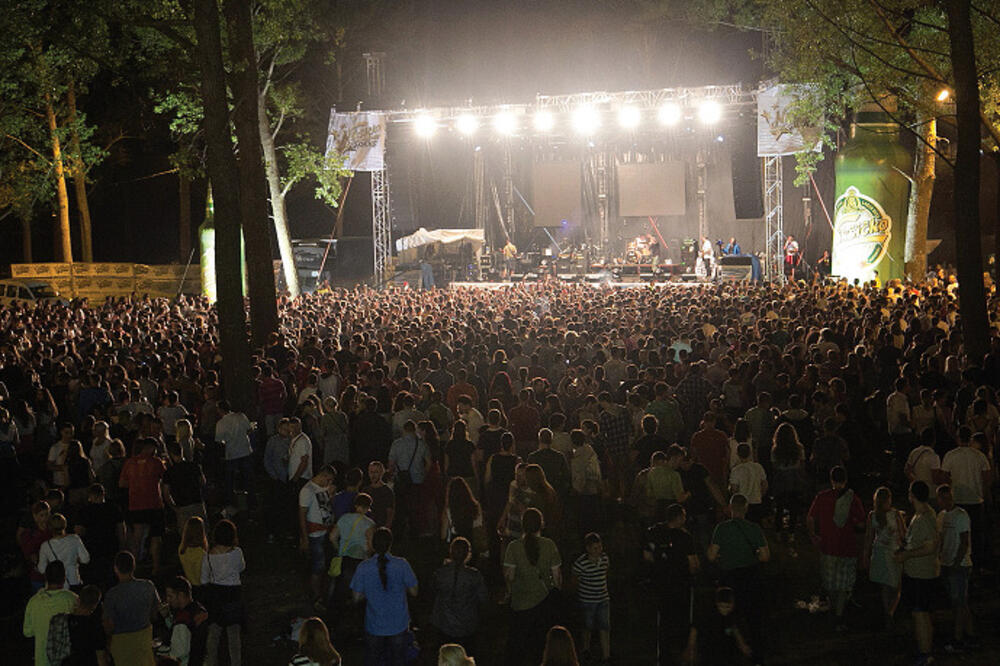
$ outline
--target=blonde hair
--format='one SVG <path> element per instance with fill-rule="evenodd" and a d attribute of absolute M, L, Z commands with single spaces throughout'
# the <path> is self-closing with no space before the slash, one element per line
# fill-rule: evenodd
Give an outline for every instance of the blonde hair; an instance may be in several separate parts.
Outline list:
<path fill-rule="evenodd" d="M 475 666 L 475 660 L 468 656 L 463 646 L 455 643 L 449 643 L 441 646 L 438 653 L 438 666 Z"/>
<path fill-rule="evenodd" d="M 320 617 L 310 617 L 302 625 L 299 635 L 299 650 L 304 655 L 321 666 L 338 666 L 341 662 L 341 657 L 332 644 L 330 640 L 328 628 Z"/>
<path fill-rule="evenodd" d="M 56 534 L 64 534 L 67 528 L 67 519 L 62 513 L 55 513 L 50 516 L 48 524 L 51 531 Z"/>
<path fill-rule="evenodd" d="M 206 530 L 204 520 L 198 516 L 192 516 L 186 522 L 182 531 L 179 553 L 183 554 L 188 548 L 201 548 L 207 552 L 208 546 Z"/>
<path fill-rule="evenodd" d="M 175 436 L 178 441 L 182 438 L 181 432 L 182 428 L 186 430 L 186 436 L 189 437 L 193 436 L 193 430 L 191 422 L 186 419 L 178 419 L 175 424 Z"/>

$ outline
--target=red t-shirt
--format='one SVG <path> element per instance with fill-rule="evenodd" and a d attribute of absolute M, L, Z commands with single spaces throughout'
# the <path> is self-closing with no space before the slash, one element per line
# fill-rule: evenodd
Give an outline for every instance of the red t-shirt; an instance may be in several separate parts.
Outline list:
<path fill-rule="evenodd" d="M 695 461 L 700 463 L 706 467 L 714 483 L 720 488 L 728 487 L 727 463 L 729 459 L 729 446 L 728 439 L 724 432 L 716 429 L 704 429 L 695 433 L 691 439 L 691 452 Z"/>
<path fill-rule="evenodd" d="M 164 508 L 160 488 L 160 482 L 166 469 L 163 461 L 157 457 L 144 455 L 140 455 L 131 458 L 126 461 L 120 474 L 120 484 L 128 487 L 129 510 L 138 511 Z"/>
<path fill-rule="evenodd" d="M 858 557 L 858 528 L 866 522 L 866 515 L 862 504 L 856 493 L 852 499 L 847 520 L 841 528 L 834 523 L 835 507 L 840 491 L 829 489 L 817 494 L 807 515 L 815 521 L 819 539 L 819 548 L 821 553 L 839 557 Z"/>
<path fill-rule="evenodd" d="M 540 418 L 537 409 L 529 405 L 519 405 L 510 410 L 509 415 L 509 420 L 510 430 L 514 436 L 515 441 L 520 442 L 531 442 L 536 440 L 540 426 Z"/>

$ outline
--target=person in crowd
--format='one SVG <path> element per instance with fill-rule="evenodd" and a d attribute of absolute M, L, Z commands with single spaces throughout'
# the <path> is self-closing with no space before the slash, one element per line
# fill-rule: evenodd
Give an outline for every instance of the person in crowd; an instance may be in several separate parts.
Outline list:
<path fill-rule="evenodd" d="M 383 664 L 390 666 L 404 666 L 407 662 L 407 652 L 412 640 L 410 632 L 410 615 L 407 597 L 416 597 L 418 590 L 418 581 L 408 561 L 389 552 L 393 542 L 393 532 L 387 528 L 381 527 L 376 529 L 372 537 L 373 556 L 359 564 L 350 585 L 355 601 L 365 601 L 365 666 L 375 666 Z"/>
<path fill-rule="evenodd" d="M 748 512 L 748 519 L 754 522 L 759 522 L 763 517 L 763 504 L 768 492 L 768 484 L 765 470 L 762 465 L 751 459 L 752 451 L 750 444 L 742 441 L 737 448 L 737 462 L 731 468 L 729 480 L 729 489 L 732 494 L 741 494 L 747 497 L 749 503 Z"/>
<path fill-rule="evenodd" d="M 941 568 L 941 577 L 947 591 L 954 615 L 954 632 L 952 640 L 944 645 L 945 652 L 953 653 L 980 647 L 980 642 L 974 628 L 973 619 L 968 600 L 970 575 L 973 563 L 972 555 L 971 520 L 967 512 L 956 504 L 952 489 L 949 485 L 945 484 L 937 488 L 937 502 L 939 510 L 937 517 L 940 546 L 939 557 Z"/>
<path fill-rule="evenodd" d="M 557 625 L 550 628 L 546 634 L 545 643 L 542 659 L 541 666 L 579 666 L 578 656 L 571 632 L 565 626 Z"/>
<path fill-rule="evenodd" d="M 846 630 L 844 612 L 856 580 L 858 550 L 858 535 L 865 523 L 865 514 L 860 499 L 847 485 L 847 471 L 842 467 L 833 467 L 829 474 L 831 488 L 820 492 L 814 499 L 807 514 L 807 526 L 812 542 L 817 545 L 820 552 L 820 570 L 822 586 L 829 596 L 836 629 L 840 631 Z"/>
<path fill-rule="evenodd" d="M 753 651 L 745 636 L 745 626 L 743 620 L 748 612 L 736 613 L 739 595 L 731 587 L 720 587 L 715 591 L 713 607 L 690 629 L 685 655 L 687 663 L 708 664 L 737 664 L 753 655 Z"/>
<path fill-rule="evenodd" d="M 88 501 L 77 513 L 74 531 L 82 540 L 90 556 L 90 564 L 84 567 L 84 578 L 92 583 L 107 584 L 111 582 L 114 555 L 126 545 L 126 528 L 123 514 L 119 506 L 106 501 L 104 487 L 98 483 L 93 483 L 88 490 Z"/>
<path fill-rule="evenodd" d="M 77 595 L 65 588 L 66 579 L 64 564 L 58 560 L 50 561 L 44 570 L 45 580 L 45 587 L 37 591 L 29 600 L 24 612 L 23 636 L 34 639 L 34 666 L 51 666 L 46 652 L 50 622 L 57 614 L 73 612 L 78 600 Z"/>
<path fill-rule="evenodd" d="M 299 490 L 298 501 L 299 549 L 309 557 L 309 585 L 314 605 L 319 612 L 325 610 L 325 596 L 324 577 L 327 569 L 326 545 L 334 523 L 332 500 L 335 489 L 336 470 L 331 466 L 326 465 Z"/>
<path fill-rule="evenodd" d="M 449 643 L 441 646 L 438 651 L 438 658 L 437 662 L 438 666 L 475 666 L 476 663 L 474 658 L 469 656 L 462 645 L 454 643 Z"/>
<path fill-rule="evenodd" d="M 109 636 L 110 653 L 115 664 L 135 664 L 139 666 L 154 666 L 152 624 L 159 614 L 160 598 L 155 586 L 150 580 L 135 578 L 136 559 L 129 551 L 120 551 L 115 557 L 114 570 L 118 583 L 105 594 L 103 605 L 103 622 L 105 631 Z"/>
<path fill-rule="evenodd" d="M 991 490 L 993 483 L 992 469 L 986 454 L 973 446 L 973 434 L 968 426 L 961 426 L 958 430 L 958 446 L 946 453 L 941 461 L 941 470 L 951 487 L 955 504 L 964 510 L 970 518 L 972 538 L 972 558 L 975 565 L 981 567 L 992 561 L 990 547 L 985 537 L 987 533 L 985 507 L 992 503 Z"/>
<path fill-rule="evenodd" d="M 372 554 L 372 539 L 376 526 L 374 521 L 369 517 L 372 501 L 369 495 L 361 493 L 354 498 L 352 509 L 340 516 L 334 524 L 328 538 L 341 561 L 341 572 L 335 583 L 334 600 L 340 602 L 349 596 L 348 586 L 358 565 Z"/>
<path fill-rule="evenodd" d="M 292 502 L 290 496 L 293 487 L 289 482 L 289 448 L 290 440 L 289 433 L 290 427 L 288 419 L 282 418 L 276 425 L 276 431 L 269 436 L 265 448 L 263 466 L 266 474 L 264 490 L 263 515 L 268 543 L 274 543 L 279 535 L 287 534 L 288 512 L 287 508 Z"/>
<path fill-rule="evenodd" d="M 372 516 L 377 526 L 393 528 L 395 514 L 395 491 L 384 482 L 385 466 L 381 461 L 372 461 L 368 466 L 368 484 L 360 490 L 372 498 Z"/>
<path fill-rule="evenodd" d="M 652 566 L 653 582 L 657 600 L 657 665 L 664 666 L 676 663 L 685 646 L 692 620 L 694 575 L 699 571 L 700 563 L 691 534 L 685 529 L 686 513 L 682 505 L 675 502 L 665 509 L 665 520 L 648 528 L 644 535 L 643 559 Z"/>
<path fill-rule="evenodd" d="M 551 614 L 551 607 L 547 602 L 552 591 L 562 586 L 561 558 L 555 542 L 541 535 L 543 524 L 543 515 L 539 510 L 531 508 L 524 512 L 522 519 L 523 536 L 508 545 L 503 559 L 504 573 L 511 610 L 506 656 L 508 664 L 521 664 L 526 659 L 536 659 L 541 652 L 544 631 Z"/>
<path fill-rule="evenodd" d="M 903 550 L 897 551 L 894 556 L 895 560 L 902 564 L 902 603 L 911 609 L 918 653 L 917 665 L 922 666 L 933 663 L 933 627 L 931 613 L 934 609 L 935 588 L 940 571 L 938 557 L 940 540 L 935 511 L 929 504 L 930 488 L 922 481 L 914 481 L 910 485 L 908 498 L 915 512 L 906 530 Z"/>
<path fill-rule="evenodd" d="M 805 467 L 805 450 L 798 438 L 795 427 L 788 423 L 782 423 L 775 429 L 769 458 L 772 467 L 771 476 L 772 481 L 771 488 L 775 499 L 776 523 L 780 537 L 788 542 L 791 556 L 795 557 L 797 553 L 795 549 L 795 533 L 804 502 L 806 488 Z"/>
<path fill-rule="evenodd" d="M 468 540 L 473 548 L 473 555 L 477 558 L 489 555 L 489 544 L 484 515 L 481 505 L 474 497 L 470 488 L 463 477 L 455 477 L 450 480 L 446 490 L 443 513 L 441 519 L 441 538 L 446 543 L 451 543 L 456 537 L 462 537 Z"/>
<path fill-rule="evenodd" d="M 569 467 L 565 456 L 552 448 L 554 434 L 549 428 L 541 428 L 537 434 L 537 449 L 527 456 L 527 463 L 539 465 L 545 473 L 545 477 L 555 491 L 561 503 L 566 502 L 571 484 Z"/>
<path fill-rule="evenodd" d="M 162 482 L 166 467 L 162 459 L 156 455 L 157 445 L 153 438 L 142 438 L 136 444 L 137 454 L 126 461 L 119 478 L 119 486 L 128 489 L 128 509 L 127 520 L 129 527 L 128 542 L 130 551 L 141 560 L 144 553 L 147 536 L 149 543 L 149 553 L 152 557 L 153 575 L 159 574 L 162 543 L 165 530 L 164 504 Z"/>
<path fill-rule="evenodd" d="M 460 536 L 453 539 L 449 546 L 449 556 L 445 563 L 434 572 L 431 584 L 434 600 L 430 618 L 432 624 L 440 631 L 442 643 L 460 643 L 472 654 L 476 654 L 477 636 L 479 631 L 481 610 L 488 601 L 489 595 L 485 581 L 479 570 L 468 565 L 472 554 L 472 546 L 468 539 Z"/>
<path fill-rule="evenodd" d="M 37 567 L 40 557 L 40 550 L 43 544 L 48 541 L 52 534 L 50 528 L 51 507 L 48 502 L 41 500 L 34 503 L 30 509 L 30 517 L 24 521 L 18 526 L 16 538 L 27 566 L 28 574 L 31 585 L 32 591 L 36 592 L 45 586 L 44 572 L 40 572 Z"/>
<path fill-rule="evenodd" d="M 422 509 L 416 500 L 421 494 L 420 486 L 424 483 L 433 461 L 430 451 L 424 439 L 417 436 L 417 424 L 411 420 L 404 423 L 402 436 L 394 441 L 390 449 L 388 458 L 389 472 L 394 482 L 394 492 L 397 496 L 398 503 L 407 509 L 396 516 L 397 533 L 406 532 L 406 526 L 419 528 L 419 514 Z"/>
<path fill-rule="evenodd" d="M 178 558 L 185 578 L 189 581 L 193 581 L 192 586 L 197 588 L 201 587 L 201 568 L 209 549 L 205 520 L 199 516 L 192 516 L 185 524 L 181 532 L 180 543 L 178 547 Z"/>
<path fill-rule="evenodd" d="M 50 623 L 50 634 L 54 623 L 65 621 L 64 635 L 69 637 L 68 645 L 62 646 L 62 652 L 67 654 L 62 661 L 63 665 L 84 664 L 97 664 L 101 666 L 107 666 L 110 662 L 107 646 L 107 637 L 103 628 L 99 608 L 102 597 L 100 588 L 95 585 L 85 585 L 79 592 L 76 605 L 71 614 L 55 616 Z M 50 640 L 49 645 L 54 653 L 56 647 Z M 56 631 L 63 632 L 63 627 L 56 627 Z"/>
<path fill-rule="evenodd" d="M 318 617 L 309 617 L 302 625 L 299 631 L 298 650 L 289 662 L 288 666 L 341 666 L 341 656 L 332 644 L 328 628 L 322 619 Z"/>
<path fill-rule="evenodd" d="M 576 505 L 577 531 L 584 534 L 596 530 L 600 527 L 601 514 L 600 497 L 603 481 L 603 474 L 598 456 L 593 447 L 587 440 L 583 430 L 577 428 L 570 433 L 572 452 L 569 462 L 571 477 L 571 486 Z"/>
<path fill-rule="evenodd" d="M 57 513 L 50 516 L 49 523 L 50 539 L 43 543 L 39 551 L 38 571 L 44 573 L 49 563 L 53 561 L 60 561 L 64 566 L 66 582 L 66 589 L 79 590 L 83 584 L 80 572 L 80 564 L 87 565 L 90 561 L 90 555 L 79 535 L 75 533 L 67 533 L 67 518 L 61 514 Z"/>
<path fill-rule="evenodd" d="M 162 480 L 163 493 L 167 500 L 167 504 L 175 513 L 178 532 L 182 529 L 190 517 L 197 516 L 206 518 L 207 514 L 202 491 L 207 483 L 200 464 L 184 457 L 181 442 L 173 441 L 167 444 L 167 448 L 170 464 L 164 473 Z"/>
<path fill-rule="evenodd" d="M 901 512 L 893 508 L 891 489 L 881 485 L 875 492 L 873 499 L 873 509 L 868 514 L 862 559 L 862 567 L 868 570 L 870 580 L 879 586 L 884 620 L 886 628 L 892 628 L 894 621 L 894 616 L 899 597 L 902 570 L 895 558 L 895 553 L 903 547 L 903 539 L 906 529 Z"/>
<path fill-rule="evenodd" d="M 164 623 L 169 631 L 169 638 L 157 649 L 157 654 L 175 659 L 183 666 L 199 663 L 204 656 L 208 622 L 208 612 L 203 605 L 193 599 L 192 585 L 188 579 L 182 576 L 176 576 L 168 581 L 165 586 L 166 609 L 161 607 Z"/>
<path fill-rule="evenodd" d="M 452 426 L 450 439 L 444 446 L 444 466 L 446 478 L 462 477 L 471 488 L 479 488 L 477 470 L 473 460 L 476 448 L 468 433 L 466 420 L 458 419 Z"/>
<path fill-rule="evenodd" d="M 577 599 L 581 609 L 584 621 L 582 640 L 583 651 L 585 655 L 589 653 L 593 632 L 598 632 L 602 662 L 609 662 L 611 653 L 610 640 L 610 597 L 608 589 L 609 557 L 604 551 L 602 539 L 599 534 L 591 532 L 584 539 L 584 552 L 573 563 L 572 570 L 577 590 Z"/>
<path fill-rule="evenodd" d="M 235 499 L 236 477 L 239 477 L 242 491 L 246 493 L 250 508 L 254 508 L 255 488 L 253 481 L 253 472 L 252 447 L 250 437 L 254 427 L 244 413 L 238 410 L 233 410 L 227 400 L 222 400 L 217 404 L 220 417 L 215 426 L 215 441 L 223 445 L 225 464 L 225 500 L 232 514 L 236 512 Z"/>
<path fill-rule="evenodd" d="M 246 567 L 243 551 L 240 547 L 236 525 L 228 520 L 221 520 L 215 525 L 212 535 L 213 544 L 202 560 L 200 581 L 204 588 L 208 617 L 208 624 L 206 644 L 206 665 L 213 666 L 218 663 L 221 634 L 224 628 L 226 633 L 229 661 L 230 666 L 240 666 L 242 662 L 242 627 L 245 623 L 246 614 L 243 601 L 242 586 L 242 575 Z"/>

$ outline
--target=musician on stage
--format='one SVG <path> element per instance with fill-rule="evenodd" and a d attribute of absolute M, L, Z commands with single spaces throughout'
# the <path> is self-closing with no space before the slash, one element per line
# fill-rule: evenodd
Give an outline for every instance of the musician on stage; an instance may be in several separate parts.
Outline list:
<path fill-rule="evenodd" d="M 729 242 L 723 249 L 723 255 L 728 256 L 738 256 L 742 255 L 741 247 L 736 240 L 735 237 L 731 237 Z"/>
<path fill-rule="evenodd" d="M 710 278 L 714 277 L 715 263 L 715 256 L 712 241 L 706 237 L 702 237 L 701 251 L 700 253 L 706 277 Z"/>
<path fill-rule="evenodd" d="M 504 262 L 504 277 L 509 277 L 515 273 L 518 250 L 516 246 L 508 236 L 505 246 L 502 248 L 501 252 Z"/>
<path fill-rule="evenodd" d="M 795 279 L 795 272 L 801 260 L 800 246 L 792 234 L 788 236 L 784 245 L 785 265 L 786 272 L 794 282 Z"/>

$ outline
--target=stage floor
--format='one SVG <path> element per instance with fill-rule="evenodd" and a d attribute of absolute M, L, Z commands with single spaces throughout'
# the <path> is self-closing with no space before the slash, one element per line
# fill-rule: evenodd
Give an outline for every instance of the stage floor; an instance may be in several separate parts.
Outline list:
<path fill-rule="evenodd" d="M 598 288 L 616 288 L 620 289 L 653 288 L 670 286 L 675 287 L 695 287 L 705 283 L 695 281 L 685 282 L 672 281 L 668 282 L 624 282 L 608 281 L 594 282 L 584 281 L 582 282 L 571 282 L 567 284 L 578 284 Z M 471 288 L 492 289 L 498 289 L 525 284 L 538 284 L 534 281 L 498 282 L 451 282 L 448 288 L 455 289 Z"/>

